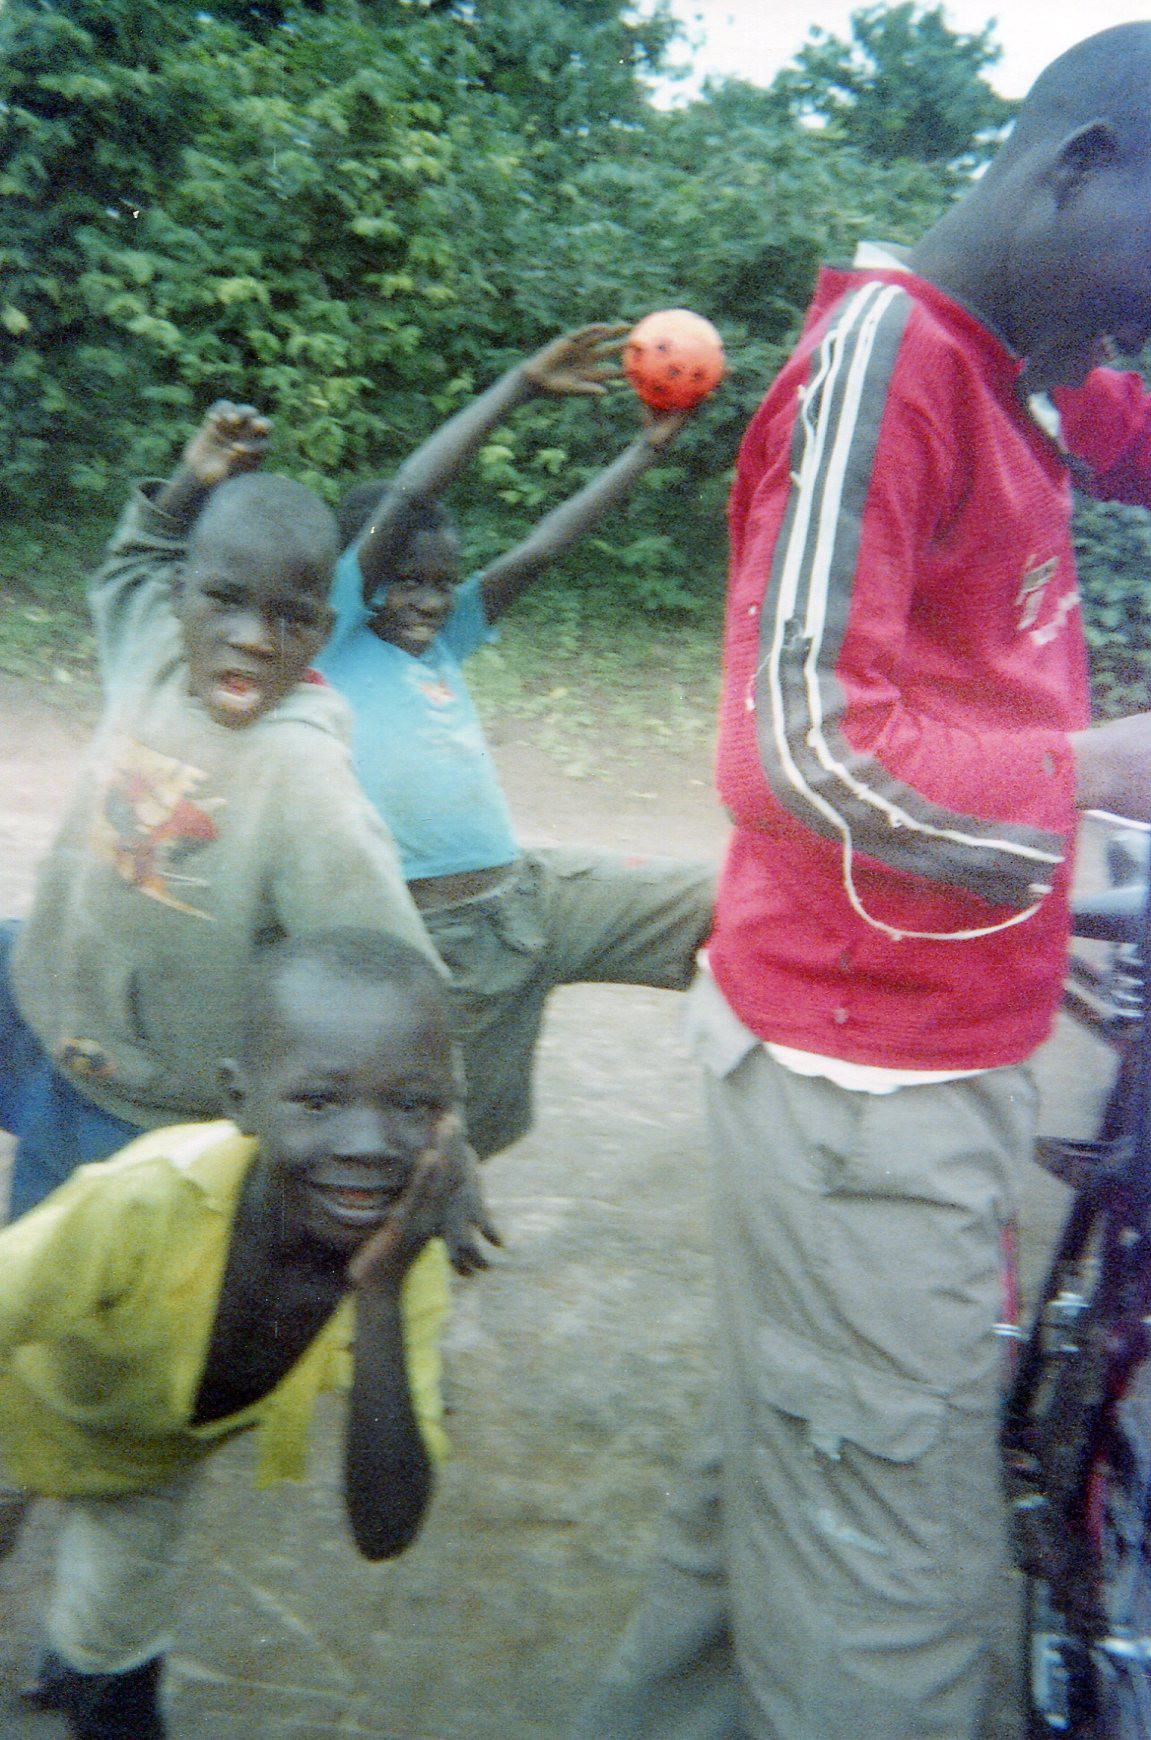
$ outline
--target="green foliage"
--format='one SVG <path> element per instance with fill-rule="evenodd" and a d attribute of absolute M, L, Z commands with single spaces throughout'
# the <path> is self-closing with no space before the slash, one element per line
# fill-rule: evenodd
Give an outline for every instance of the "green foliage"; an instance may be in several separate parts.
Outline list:
<path fill-rule="evenodd" d="M 526 721 L 531 744 L 554 757 L 568 776 L 579 777 L 601 770 L 606 756 L 615 770 L 626 760 L 644 764 L 654 747 L 704 748 L 713 738 L 718 701 L 720 624 L 714 617 L 677 625 L 673 633 L 638 612 L 617 608 L 610 616 L 589 614 L 578 595 L 530 594 L 501 628 L 500 642 L 481 651 L 469 664 L 469 681 L 482 717 L 506 735 L 511 721 Z M 553 657 L 541 660 L 540 647 L 547 644 Z"/>
<path fill-rule="evenodd" d="M 52 10 L 14 2 L 2 12 L 4 126 L 11 151 L 0 218 L 4 295 L 0 318 L 14 345 L 0 412 L 0 487 L 105 490 L 111 476 L 167 461 L 175 437 L 207 400 L 221 392 L 253 398 L 275 410 L 284 435 L 279 459 L 314 481 L 348 465 L 390 463 L 498 368 L 545 335 L 516 309 L 515 270 L 499 241 L 514 206 L 534 201 L 537 155 L 553 161 L 565 133 L 611 124 L 641 102 L 635 72 L 667 29 L 656 20 L 632 31 L 604 1 L 473 7 L 464 18 L 405 5 L 279 6 L 277 30 L 260 7 L 256 32 L 195 9 L 124 0 Z M 509 94 L 518 87 L 532 119 L 525 127 Z M 250 26 L 249 7 L 224 9 Z"/>
<path fill-rule="evenodd" d="M 10 523 L 0 526 L 0 593 L 4 601 L 0 616 L 0 672 L 37 679 L 43 693 L 65 696 L 71 705 L 89 703 L 96 692 L 95 649 L 89 616 L 78 587 L 78 577 L 95 562 L 108 529 L 105 524 L 50 517 L 34 525 Z"/>
<path fill-rule="evenodd" d="M 616 132 L 595 155 L 573 167 L 553 199 L 515 207 L 506 235 L 515 259 L 524 263 L 514 292 L 541 332 L 555 329 L 569 320 L 573 285 L 585 309 L 607 309 L 629 319 L 660 306 L 693 306 L 716 322 L 725 340 L 730 374 L 624 510 L 568 562 L 566 575 L 582 574 L 584 588 L 605 595 L 620 587 L 650 610 L 707 611 L 721 583 L 725 543 L 724 508 L 734 454 L 746 424 L 794 339 L 822 257 L 847 258 L 866 233 L 910 242 L 938 215 L 947 196 L 930 170 L 918 164 L 874 165 L 783 118 L 763 93 L 732 83 L 685 109 L 651 114 L 643 131 Z M 577 431 L 588 411 L 537 406 L 520 413 L 516 425 L 522 441 L 544 440 L 545 425 L 573 456 L 563 487 L 582 482 L 603 454 L 603 437 L 594 459 Z M 626 397 L 595 413 L 621 446 L 634 432 L 635 409 Z M 626 555 L 615 541 L 624 513 L 635 538 Z M 468 517 L 476 525 L 484 520 L 483 502 L 475 502 Z"/>
<path fill-rule="evenodd" d="M 968 169 L 986 158 L 1017 106 L 997 95 L 980 75 L 1002 57 L 989 26 L 969 35 L 949 29 L 942 4 L 927 9 L 907 0 L 898 6 L 871 5 L 853 13 L 849 41 L 814 27 L 792 66 L 777 77 L 772 91 L 797 118 L 826 125 L 834 135 L 880 162 L 909 159 L 942 166 L 955 165 Z"/>
<path fill-rule="evenodd" d="M 1075 517 L 1076 552 L 1082 592 L 1085 631 L 1090 655 L 1094 706 L 1099 717 L 1112 718 L 1151 708 L 1151 515 L 1141 509 L 1079 500 Z"/>
<path fill-rule="evenodd" d="M 596 318 L 633 320 L 656 306 L 691 305 L 717 322 L 726 343 L 730 375 L 671 450 L 548 585 L 574 635 L 622 606 L 711 622 L 724 578 L 724 500 L 739 435 L 794 337 L 821 259 L 846 258 L 863 235 L 911 242 L 935 219 L 1009 109 L 979 76 L 999 57 L 989 28 L 967 36 L 948 30 L 940 8 L 870 6 L 855 15 L 848 43 L 817 32 L 771 91 L 731 81 L 670 114 L 651 109 L 643 90 L 672 33 L 667 14 L 637 20 L 621 0 L 223 0 L 205 7 L 172 0 L 6 0 L 0 25 L 0 505 L 36 526 L 52 508 L 111 519 L 130 475 L 164 469 L 207 404 L 219 394 L 256 401 L 277 419 L 272 462 L 333 495 L 360 476 L 384 474 L 475 392 L 556 331 Z M 531 401 L 493 439 L 456 492 L 472 563 L 505 549 L 635 435 L 637 405 L 625 387 L 601 401 Z M 1108 704 L 1139 685 L 1122 660 L 1140 626 L 1143 548 L 1099 515 L 1081 522 L 1084 564 L 1095 640 Z"/>
<path fill-rule="evenodd" d="M 273 463 L 332 495 L 357 476 L 385 473 L 466 399 L 551 334 L 593 318 L 635 319 L 654 307 L 685 303 L 710 315 L 726 338 L 731 375 L 658 468 L 555 578 L 590 601 L 705 614 L 722 588 L 726 481 L 740 431 L 799 323 L 820 254 L 847 252 L 864 230 L 911 235 L 936 213 L 945 194 L 917 164 L 872 165 L 799 127 L 762 93 L 734 84 L 673 115 L 647 107 L 642 74 L 656 65 L 672 29 L 665 15 L 635 21 L 618 0 L 475 0 L 467 6 L 396 0 L 196 6 L 152 0 L 72 0 L 64 7 L 10 0 L 0 11 L 0 117 L 6 146 L 0 207 L 0 495 L 27 511 L 46 501 L 106 501 L 109 517 L 130 476 L 164 469 L 208 402 L 221 395 L 257 402 L 277 419 Z M 624 388 L 603 402 L 531 402 L 493 441 L 457 494 L 475 563 L 508 546 L 635 435 L 636 403 Z"/>
<path fill-rule="evenodd" d="M 588 140 L 613 127 L 644 125 L 646 112 L 641 75 L 657 64 L 674 31 L 668 15 L 661 10 L 647 18 L 625 18 L 627 8 L 612 0 L 481 0 L 455 10 L 450 29 L 465 32 L 474 54 L 473 80 L 485 90 L 503 98 L 518 117 L 523 137 L 537 164 L 552 174 L 562 173 L 573 157 L 585 154 Z"/>
<path fill-rule="evenodd" d="M 673 32 L 666 12 L 638 20 L 621 0 L 103 0 L 6 0 L 0 6 L 0 506 L 6 510 L 0 569 L 11 602 L 0 660 L 29 669 L 53 643 L 77 649 L 55 661 L 67 676 L 85 665 L 79 581 L 131 475 L 165 469 L 208 403 L 220 395 L 256 401 L 277 419 L 273 462 L 333 496 L 358 477 L 384 474 L 474 393 L 555 332 L 594 319 L 635 319 L 657 306 L 691 305 L 717 323 L 728 347 L 729 378 L 632 494 L 565 563 L 540 599 L 557 650 L 585 648 L 596 626 L 646 612 L 711 632 L 723 583 L 725 498 L 735 446 L 794 337 L 822 258 L 847 258 L 863 235 L 911 243 L 936 217 L 1011 111 L 980 77 L 999 57 L 989 28 L 966 36 L 947 29 L 941 7 L 870 6 L 854 14 L 849 42 L 817 31 L 769 91 L 731 80 L 671 114 L 649 108 L 643 91 Z M 601 401 L 531 401 L 492 437 L 456 493 L 474 564 L 505 549 L 635 435 L 637 404 L 624 387 Z M 1076 531 L 1100 711 L 1146 706 L 1151 669 L 1150 544 L 1145 515 L 1084 505 Z"/>

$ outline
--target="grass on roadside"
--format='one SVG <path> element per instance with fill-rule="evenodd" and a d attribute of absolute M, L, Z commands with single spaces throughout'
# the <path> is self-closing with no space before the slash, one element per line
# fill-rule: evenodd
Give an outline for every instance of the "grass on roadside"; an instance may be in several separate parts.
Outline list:
<path fill-rule="evenodd" d="M 81 710 L 95 706 L 98 696 L 94 638 L 83 595 L 84 579 L 96 562 L 109 529 L 105 518 L 89 520 L 45 522 L 36 528 L 17 524 L 0 529 L 0 671 L 35 682 L 40 699 Z"/>
<path fill-rule="evenodd" d="M 611 763 L 638 761 L 653 749 L 695 748 L 709 741 L 714 729 L 719 663 L 719 620 L 658 623 L 633 613 L 611 620 L 590 613 L 580 595 L 548 590 L 546 580 L 501 626 L 499 639 L 469 662 L 468 677 L 484 722 L 495 738 L 512 733 L 547 753 L 570 778 L 592 777 Z M 80 712 L 91 712 L 99 702 L 94 642 L 83 596 L 84 579 L 98 560 L 110 527 L 104 515 L 85 521 L 8 528 L 0 533 L 0 671 L 35 683 L 40 699 Z"/>
<path fill-rule="evenodd" d="M 571 778 L 594 776 L 611 763 L 636 762 L 653 749 L 692 749 L 709 742 L 714 733 L 719 677 L 719 622 L 659 623 L 635 615 L 613 622 L 580 618 L 578 599 L 564 598 L 552 613 L 545 595 L 536 594 L 501 625 L 499 640 L 469 661 L 468 678 L 484 723 L 496 738 L 511 732 L 549 754 Z"/>

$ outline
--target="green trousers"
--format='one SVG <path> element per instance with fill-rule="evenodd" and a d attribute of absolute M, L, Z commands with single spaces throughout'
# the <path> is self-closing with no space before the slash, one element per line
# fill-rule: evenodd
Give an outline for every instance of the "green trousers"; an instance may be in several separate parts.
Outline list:
<path fill-rule="evenodd" d="M 685 990 L 695 971 L 695 956 L 711 930 L 715 873 L 706 865 L 655 857 L 645 858 L 556 848 L 525 855 L 508 881 L 489 894 L 423 914 L 431 938 L 451 973 L 454 1026 L 468 1081 L 468 1139 L 484 1159 L 523 1136 L 531 1125 L 534 1054 L 549 993 L 560 985 L 593 982 Z"/>
<path fill-rule="evenodd" d="M 689 1029 L 705 1070 L 712 1163 L 718 1330 L 716 1429 L 668 1516 L 647 1592 L 619 1653 L 578 1720 L 579 1740 L 837 1740 L 975 1740 L 981 1723 L 1007 1533 L 996 1438 L 1003 1374 L 1004 1231 L 1015 1218 L 1017 1181 L 1032 1149 L 1036 1090 L 1023 1066 L 884 1094 L 856 1092 L 784 1069 L 738 1021 L 709 977 L 701 975 L 689 1004 Z"/>

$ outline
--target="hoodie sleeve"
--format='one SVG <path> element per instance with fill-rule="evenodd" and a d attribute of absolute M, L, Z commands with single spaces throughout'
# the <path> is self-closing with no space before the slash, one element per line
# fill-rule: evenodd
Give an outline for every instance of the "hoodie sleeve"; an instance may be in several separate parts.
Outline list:
<path fill-rule="evenodd" d="M 345 924 L 383 930 L 407 942 L 439 964 L 437 955 L 403 879 L 394 840 L 356 780 L 346 746 L 333 733 L 299 723 L 291 729 L 308 733 L 299 754 L 281 754 L 282 772 L 271 813 L 275 816 L 278 834 L 273 871 L 273 903 L 279 925 L 288 935 Z"/>
<path fill-rule="evenodd" d="M 103 682 L 109 698 L 140 677 L 142 671 L 181 657 L 179 623 L 172 605 L 172 588 L 186 551 L 185 537 L 174 522 L 152 504 L 149 491 L 157 486 L 148 483 L 136 488 L 106 549 L 105 556 L 87 591 L 96 634 Z"/>

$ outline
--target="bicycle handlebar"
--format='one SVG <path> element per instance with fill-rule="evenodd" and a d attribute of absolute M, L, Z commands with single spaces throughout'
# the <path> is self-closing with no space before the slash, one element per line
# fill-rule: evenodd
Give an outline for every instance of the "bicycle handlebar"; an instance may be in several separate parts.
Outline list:
<path fill-rule="evenodd" d="M 1071 933 L 1078 938 L 1116 943 L 1135 943 L 1141 938 L 1147 899 L 1147 886 L 1140 882 L 1134 882 L 1092 894 L 1074 896 L 1071 903 Z"/>

